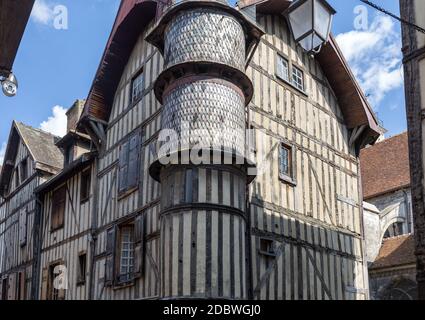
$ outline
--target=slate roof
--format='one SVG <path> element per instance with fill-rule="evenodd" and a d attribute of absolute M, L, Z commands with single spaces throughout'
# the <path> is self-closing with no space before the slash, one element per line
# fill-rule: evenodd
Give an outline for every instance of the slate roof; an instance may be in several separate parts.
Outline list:
<path fill-rule="evenodd" d="M 35 162 L 42 163 L 54 168 L 61 169 L 63 166 L 63 155 L 59 148 L 54 144 L 61 138 L 51 134 L 24 124 L 19 122 L 16 123 L 16 124 L 21 134 L 21 136 L 28 148 L 33 157 Z"/>
<path fill-rule="evenodd" d="M 407 133 L 403 133 L 377 143 L 373 146 L 361 150 L 360 157 L 361 170 L 363 193 L 364 199 L 368 199 L 409 186 L 410 182 L 409 156 L 408 139 Z"/>
<path fill-rule="evenodd" d="M 415 240 L 413 235 L 409 234 L 391 238 L 384 239 L 379 253 L 377 257 L 374 262 L 369 269 L 372 270 L 376 270 L 386 268 L 397 267 L 416 263 L 415 250 Z"/>

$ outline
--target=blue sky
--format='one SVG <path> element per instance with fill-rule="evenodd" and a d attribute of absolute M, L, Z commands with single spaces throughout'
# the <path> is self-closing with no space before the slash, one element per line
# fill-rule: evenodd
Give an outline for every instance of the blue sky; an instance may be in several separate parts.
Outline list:
<path fill-rule="evenodd" d="M 19 94 L 13 98 L 7 98 L 0 94 L 0 164 L 13 119 L 59 134 L 63 132 L 64 110 L 72 105 L 74 99 L 86 97 L 100 60 L 119 5 L 119 0 L 37 0 L 13 68 L 19 80 Z M 362 3 L 358 0 L 329 0 L 337 11 L 333 25 L 333 30 L 353 70 L 388 132 L 388 136 L 393 135 L 406 130 L 403 84 L 402 80 L 400 26 L 394 21 L 368 8 L 367 15 L 368 24 L 362 29 L 355 28 L 355 18 L 359 16 L 354 13 L 354 8 Z M 59 30 L 55 28 L 55 10 L 61 5 L 67 9 L 68 17 L 68 28 Z M 376 3 L 399 15 L 398 0 L 375 0 Z"/>

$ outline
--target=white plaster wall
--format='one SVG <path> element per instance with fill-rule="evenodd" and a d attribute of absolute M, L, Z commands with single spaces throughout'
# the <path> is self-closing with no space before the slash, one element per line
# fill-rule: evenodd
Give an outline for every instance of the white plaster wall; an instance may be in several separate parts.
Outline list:
<path fill-rule="evenodd" d="M 373 205 L 364 201 L 363 206 L 364 232 L 365 236 L 366 250 L 365 249 L 367 263 L 373 262 L 378 254 L 381 245 L 381 241 L 380 236 L 381 236 L 379 216 L 379 212 L 377 208 Z"/>

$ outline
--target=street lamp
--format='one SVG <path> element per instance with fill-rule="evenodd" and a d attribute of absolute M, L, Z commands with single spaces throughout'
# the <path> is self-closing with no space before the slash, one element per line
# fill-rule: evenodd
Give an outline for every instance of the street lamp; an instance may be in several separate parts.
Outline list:
<path fill-rule="evenodd" d="M 17 94 L 18 86 L 18 82 L 14 74 L 13 73 L 9 73 L 8 77 L 4 78 L 0 77 L 0 80 L 3 93 L 8 97 L 12 97 L 16 95 Z"/>
<path fill-rule="evenodd" d="M 332 20 L 333 16 L 336 12 L 328 3 L 326 0 L 295 0 L 287 10 L 287 16 L 289 24 L 296 42 L 306 51 L 309 53 L 314 54 L 319 52 L 322 45 L 328 41 L 331 28 Z"/>

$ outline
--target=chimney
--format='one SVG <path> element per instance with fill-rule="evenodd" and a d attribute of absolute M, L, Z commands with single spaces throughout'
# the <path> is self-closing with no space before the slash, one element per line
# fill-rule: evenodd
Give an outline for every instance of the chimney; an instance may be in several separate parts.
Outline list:
<path fill-rule="evenodd" d="M 83 110 L 85 102 L 85 100 L 81 100 L 79 99 L 74 102 L 74 103 L 70 109 L 68 110 L 66 114 L 67 118 L 67 134 L 71 131 L 76 131 L 77 124 L 79 120 Z"/>

